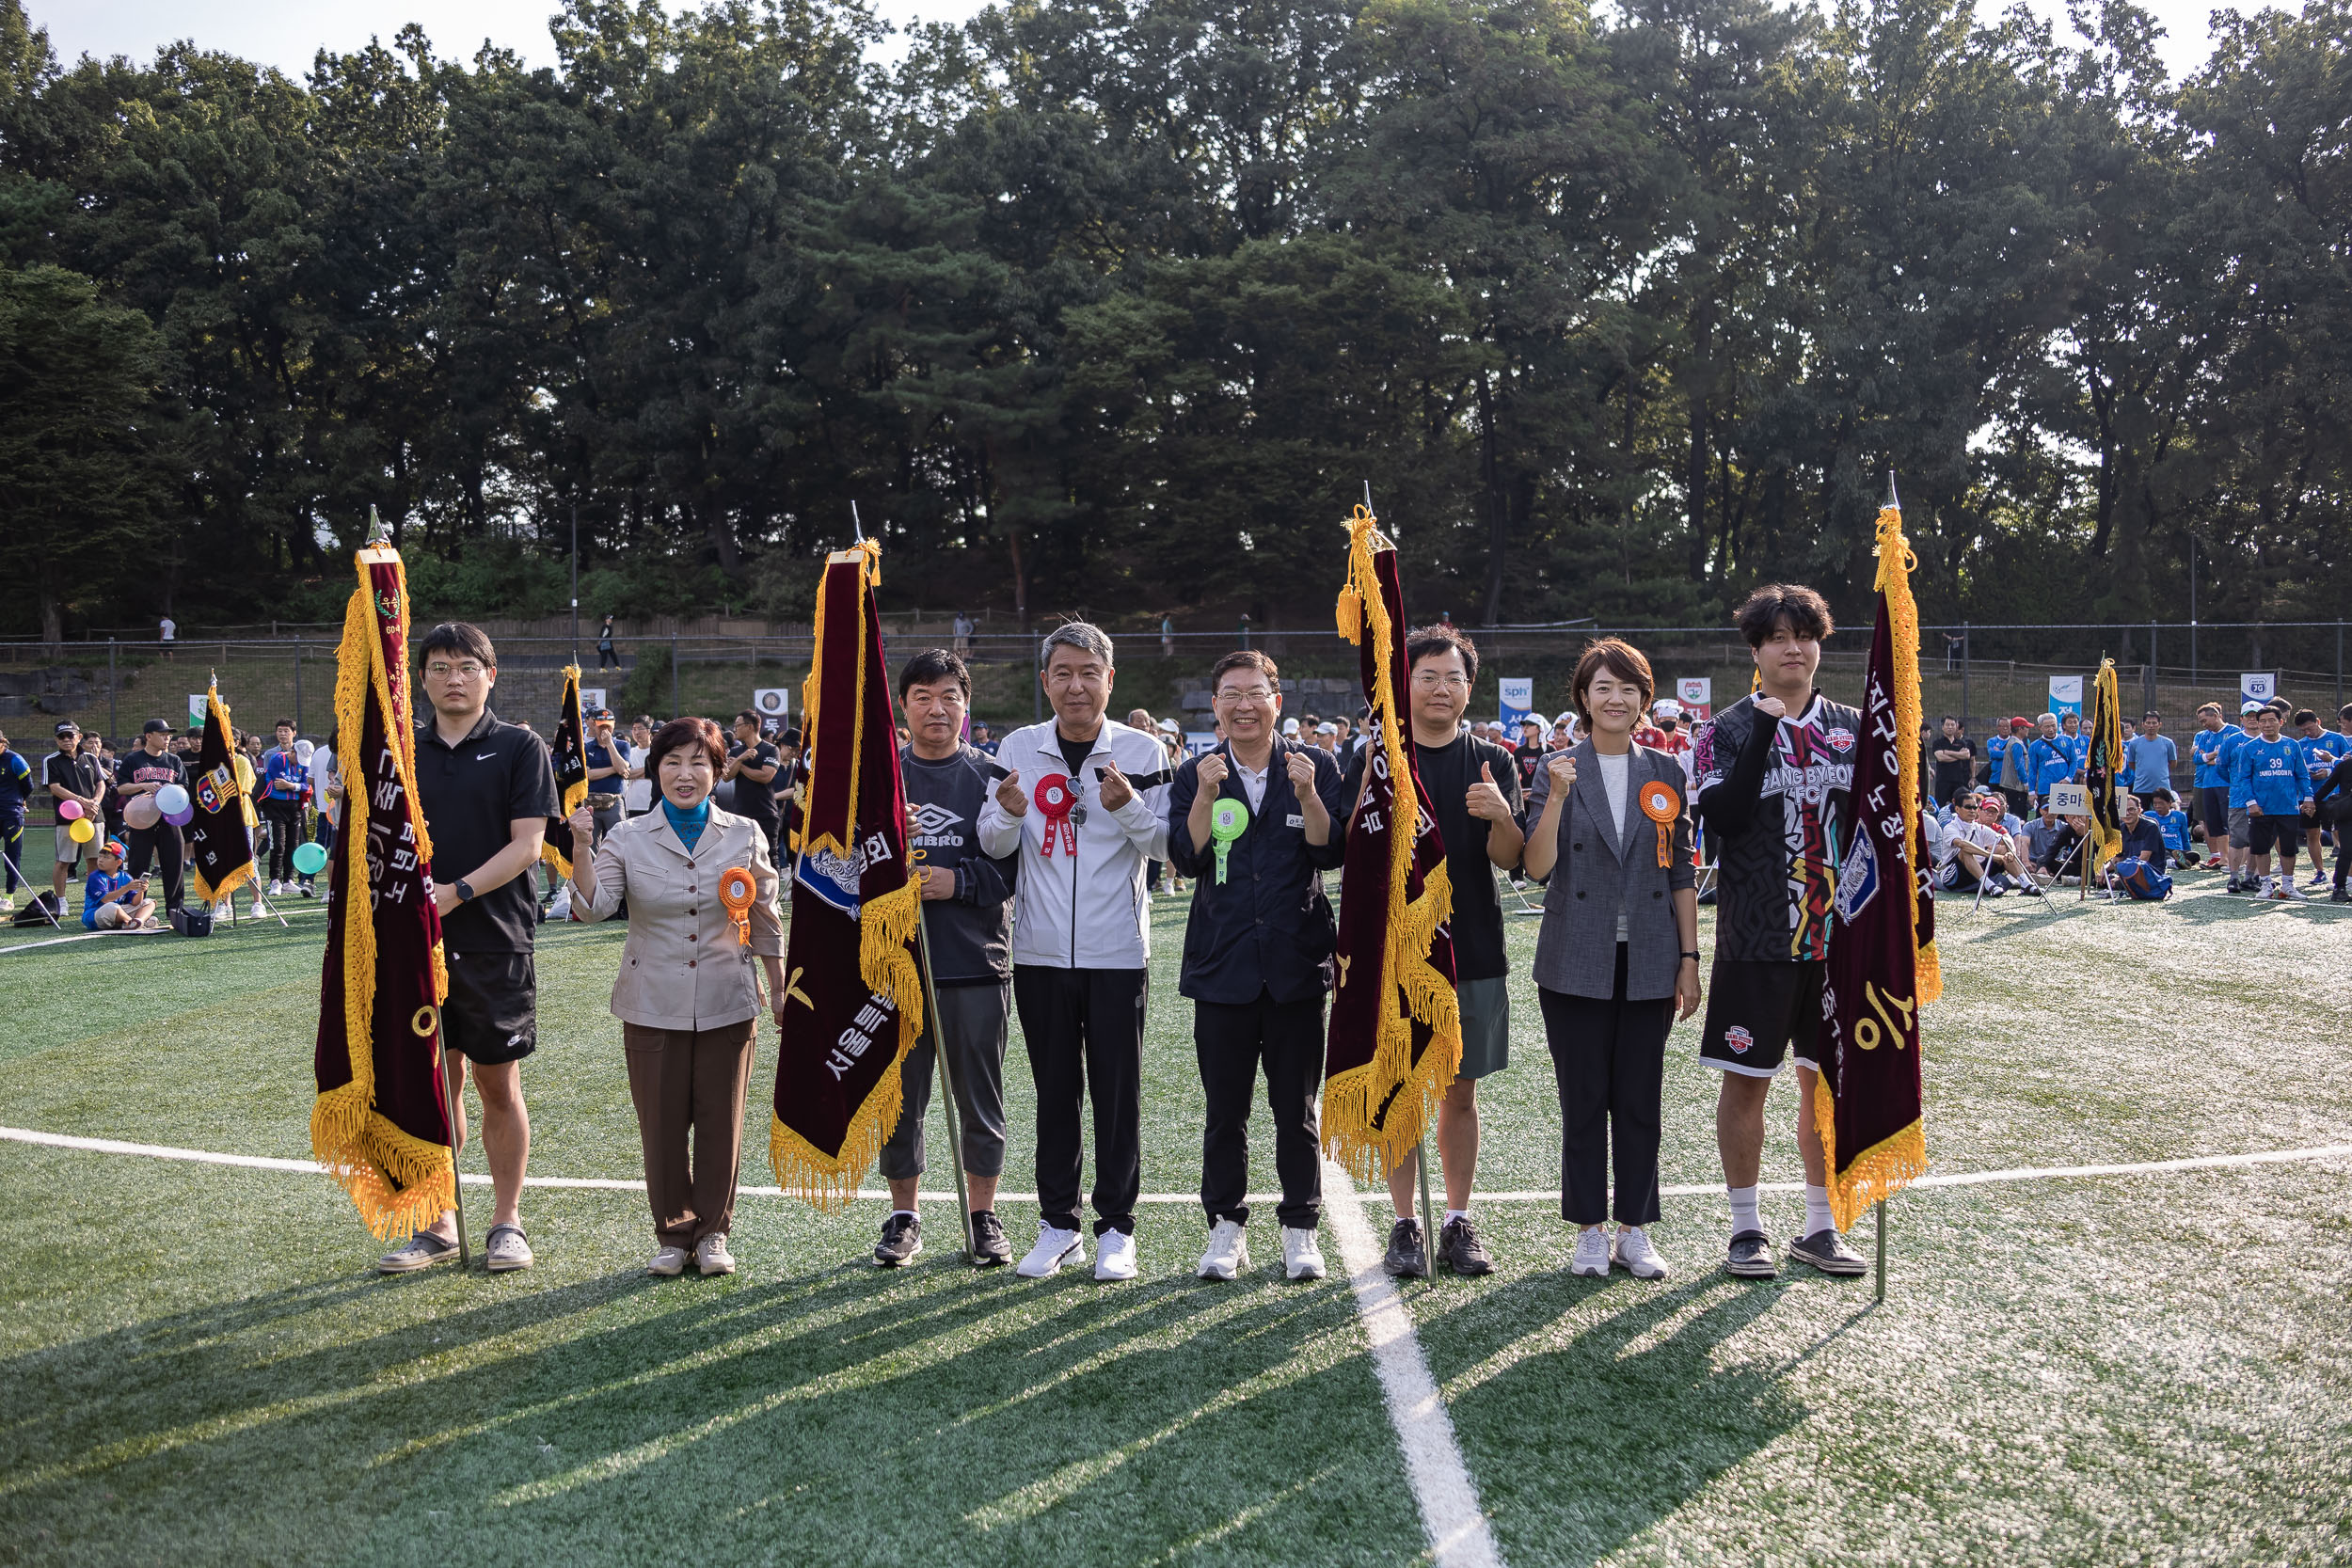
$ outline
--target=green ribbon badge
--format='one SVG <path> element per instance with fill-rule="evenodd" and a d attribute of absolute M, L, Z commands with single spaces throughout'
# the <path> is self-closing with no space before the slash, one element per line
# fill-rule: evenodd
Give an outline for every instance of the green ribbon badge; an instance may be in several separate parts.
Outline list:
<path fill-rule="evenodd" d="M 1227 798 L 1218 800 L 1213 807 L 1211 832 L 1214 842 L 1216 866 L 1216 879 L 1220 885 L 1227 881 L 1227 859 L 1231 845 L 1241 837 L 1248 826 L 1249 816 L 1247 808 L 1241 801 Z"/>

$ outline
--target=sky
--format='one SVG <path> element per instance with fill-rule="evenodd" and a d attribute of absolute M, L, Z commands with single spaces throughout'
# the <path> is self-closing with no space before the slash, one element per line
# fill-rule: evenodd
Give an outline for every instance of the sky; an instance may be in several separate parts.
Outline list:
<path fill-rule="evenodd" d="M 548 0 L 24 0 L 35 25 L 46 27 L 60 60 L 70 61 L 84 53 L 150 58 L 159 46 L 180 38 L 278 67 L 297 80 L 307 72 L 317 49 L 353 50 L 373 35 L 388 41 L 407 21 L 421 22 L 441 57 L 469 58 L 485 40 L 516 51 L 530 66 L 553 63 L 546 22 L 557 7 Z M 2168 30 L 2163 49 L 2168 68 L 2178 77 L 2201 63 L 2206 55 L 2211 0 L 2141 0 Z M 981 0 L 875 0 L 878 13 L 894 24 L 961 20 L 981 9 Z M 2028 0 L 2066 34 L 2063 0 Z M 1979 0 L 1980 12 L 1992 14 L 1999 0 Z M 2261 9 L 2258 0 L 2241 0 L 2244 10 Z"/>

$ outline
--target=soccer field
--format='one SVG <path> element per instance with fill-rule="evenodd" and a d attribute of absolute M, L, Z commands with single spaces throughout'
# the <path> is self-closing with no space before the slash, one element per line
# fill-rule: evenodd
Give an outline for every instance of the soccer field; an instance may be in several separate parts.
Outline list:
<path fill-rule="evenodd" d="M 956 1258 L 953 1196 L 927 1206 L 932 1247 L 904 1271 L 869 1265 L 882 1202 L 829 1217 L 773 1195 L 742 1199 L 733 1278 L 651 1280 L 643 1195 L 579 1186 L 529 1192 L 523 1212 L 541 1262 L 527 1274 L 375 1277 L 376 1245 L 326 1176 L 29 1144 L 0 1141 L 6 1412 L 0 1415 L 0 1561 L 260 1563 L 1390 1564 L 1431 1558 L 1422 1508 L 1327 1215 L 1327 1282 L 1283 1283 L 1268 1204 L 1253 1226 L 1255 1271 L 1233 1285 L 1194 1279 L 1204 1223 L 1189 1200 L 1148 1203 L 1138 1229 L 1143 1278 L 1104 1287 L 1078 1269 L 1037 1284 Z M 1919 1186 L 1891 1206 L 1888 1294 L 1800 1272 L 1756 1286 L 1716 1271 L 1726 1227 L 1712 1134 L 1714 1085 L 1689 1024 L 1669 1046 L 1664 1157 L 1666 1282 L 1573 1279 L 1556 1199 L 1502 1196 L 1477 1205 L 1498 1272 L 1406 1286 L 1411 1335 L 1442 1393 L 1474 1497 L 1506 1562 L 2290 1562 L 2352 1557 L 2352 1157 Z M 2198 873 L 2165 908 L 2018 900 L 1941 907 L 1947 999 L 1928 1013 L 1929 1148 L 1938 1179 L 2344 1146 L 2352 1112 L 2341 1045 L 2352 1007 L 2352 926 L 2339 911 L 2232 900 Z M 115 937 L 0 955 L 0 1123 L 10 1129 L 305 1160 L 323 914 L 305 907 L 208 941 Z M 640 1154 L 607 997 L 621 932 L 569 927 L 541 938 L 541 1049 L 526 1068 L 536 1177 L 636 1180 Z M 1519 1196 L 1558 1187 L 1557 1106 L 1527 970 L 1535 922 L 1516 920 L 1512 1066 L 1484 1086 L 1481 1191 Z M 1176 972 L 1184 907 L 1158 903 L 1144 1098 L 1144 1189 L 1178 1199 L 1197 1186 L 1201 1103 Z M 1027 1190 L 1033 1121 L 1016 1031 L 1008 1190 Z M 1775 1089 L 1765 1180 L 1796 1182 L 1793 1085 Z M 1767 1195 L 1776 1243 L 1794 1235 L 1801 1199 Z M 1034 1204 L 1005 1201 L 1016 1249 L 1034 1236 Z M 1262 1116 L 1252 1187 L 1275 1186 Z M 753 1088 L 755 1127 L 771 1083 L 772 1039 Z"/>

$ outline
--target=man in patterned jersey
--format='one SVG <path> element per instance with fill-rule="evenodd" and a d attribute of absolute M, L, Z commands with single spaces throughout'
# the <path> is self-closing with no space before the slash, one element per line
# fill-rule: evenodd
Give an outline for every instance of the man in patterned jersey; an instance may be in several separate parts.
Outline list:
<path fill-rule="evenodd" d="M 1698 812 L 1719 856 L 1716 944 L 1701 1058 L 1722 1071 L 1716 1132 L 1733 1220 L 1725 1271 L 1742 1278 L 1772 1278 L 1777 1271 L 1756 1205 L 1768 1090 L 1792 1054 L 1799 1071 L 1798 1140 L 1805 1172 L 1806 1223 L 1788 1256 L 1830 1275 L 1859 1275 L 1866 1265 L 1838 1235 L 1830 1212 L 1823 1155 L 1813 1115 L 1831 899 L 1840 846 L 1836 839 L 1839 812 L 1851 783 L 1862 720 L 1859 710 L 1826 700 L 1812 684 L 1833 620 L 1824 599 L 1810 588 L 1778 583 L 1757 589 L 1740 609 L 1736 622 L 1754 652 L 1760 689 L 1726 706 L 1695 736 L 1693 761 Z"/>

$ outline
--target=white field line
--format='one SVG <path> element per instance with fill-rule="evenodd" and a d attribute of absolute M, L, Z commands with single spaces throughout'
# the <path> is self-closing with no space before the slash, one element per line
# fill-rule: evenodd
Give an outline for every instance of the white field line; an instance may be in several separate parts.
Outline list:
<path fill-rule="evenodd" d="M 1439 1568 L 1501 1568 L 1502 1558 L 1460 1451 L 1450 1418 L 1415 1334 L 1410 1317 L 1393 1281 L 1382 1268 L 1383 1244 L 1374 1234 L 1349 1175 L 1334 1162 L 1324 1165 L 1325 1205 L 1351 1286 L 1424 1528 Z M 1434 1261 L 1436 1238 L 1425 1238 Z"/>
<path fill-rule="evenodd" d="M 2090 1179 L 2235 1167 L 2352 1157 L 2352 1143 L 2287 1149 L 2195 1157 L 2145 1163 L 2036 1167 L 1925 1176 L 1911 1182 L 1914 1188 L 1960 1187 L 2003 1182 Z M 324 1168 L 312 1161 L 230 1153 L 65 1134 L 0 1126 L 0 1140 L 39 1146 L 245 1168 L 321 1174 Z M 644 1193 L 644 1180 L 532 1176 L 524 1183 L 529 1187 Z M 1477 1193 L 1478 1203 L 1557 1203 L 1559 1191 L 1518 1190 Z M 1719 1185 L 1670 1185 L 1661 1187 L 1661 1196 L 1686 1197 L 1720 1195 Z M 1197 1194 L 1139 1194 L 1140 1203 L 1168 1205 L 1198 1204 Z M 785 1196 L 781 1187 L 746 1185 L 738 1189 L 742 1196 Z M 1033 1193 L 999 1192 L 998 1202 L 1036 1203 Z M 1766 1192 L 1801 1192 L 1802 1182 L 1761 1183 Z M 1248 1202 L 1269 1205 L 1279 1201 L 1279 1194 L 1248 1194 Z M 923 1201 L 952 1202 L 952 1191 L 921 1194 Z M 489 1186 L 488 1176 L 468 1173 L 461 1178 L 468 1185 Z M 859 1199 L 880 1200 L 889 1196 L 885 1190 L 859 1191 Z"/>

